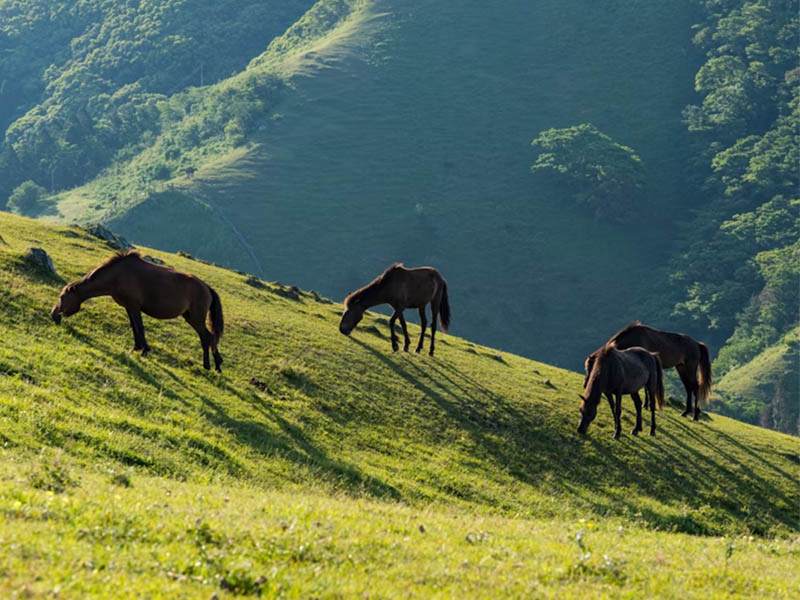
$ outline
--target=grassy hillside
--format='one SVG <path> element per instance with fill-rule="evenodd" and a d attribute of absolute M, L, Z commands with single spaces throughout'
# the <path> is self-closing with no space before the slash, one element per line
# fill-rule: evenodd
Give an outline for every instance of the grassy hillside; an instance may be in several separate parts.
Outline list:
<path fill-rule="evenodd" d="M 643 308 L 668 258 L 673 210 L 655 226 L 618 227 L 600 223 L 573 205 L 567 190 L 529 172 L 537 154 L 529 145 L 540 130 L 588 121 L 638 152 L 647 168 L 648 188 L 638 202 L 653 210 L 685 202 L 684 169 L 686 133 L 680 119 L 680 109 L 692 99 L 691 83 L 697 66 L 691 48 L 692 3 L 661 5 L 621 1 L 610 7 L 588 2 L 510 2 L 500 11 L 484 2 L 415 2 L 382 0 L 356 3 L 349 17 L 328 30 L 311 28 L 313 44 L 298 52 L 270 53 L 251 64 L 250 71 L 268 67 L 287 79 L 291 88 L 259 123 L 248 143 L 226 153 L 197 154 L 198 171 L 190 181 L 181 173 L 144 190 L 138 182 L 137 160 L 158 161 L 160 157 L 142 155 L 121 173 L 116 168 L 93 184 L 58 196 L 62 220 L 110 218 L 114 228 L 138 240 L 170 250 L 184 249 L 202 257 L 310 287 L 338 299 L 395 260 L 438 266 L 451 282 L 457 314 L 456 331 L 495 346 L 577 368 L 584 355 L 632 316 L 667 315 Z"/>
<path fill-rule="evenodd" d="M 746 421 L 789 433 L 797 433 L 800 428 L 800 392 L 797 378 L 798 358 L 798 345 L 800 345 L 800 328 L 796 328 L 777 342 L 760 353 L 751 361 L 726 373 L 717 386 L 717 399 L 714 403 L 714 409 L 724 414 L 730 414 Z"/>
<path fill-rule="evenodd" d="M 797 439 L 713 415 L 696 423 L 679 418 L 680 405 L 669 405 L 658 416 L 658 436 L 611 440 L 611 416 L 603 408 L 586 439 L 575 433 L 581 376 L 443 334 L 435 357 L 390 352 L 385 317 L 369 315 L 349 339 L 337 332 L 340 304 L 181 256 L 146 250 L 174 267 L 196 273 L 220 292 L 226 316 L 223 375 L 203 371 L 196 336 L 184 322 L 144 322 L 153 352 L 146 360 L 130 352 L 132 342 L 126 315 L 109 299 L 95 299 L 58 327 L 47 316 L 63 282 L 80 276 L 110 253 L 106 245 L 77 228 L 54 227 L 4 214 L 0 218 L 0 320 L 4 326 L 0 362 L 0 424 L 3 490 L 0 494 L 0 535 L 8 549 L 0 559 L 4 590 L 45 594 L 58 585 L 66 595 L 150 592 L 155 597 L 264 592 L 275 597 L 393 596 L 400 586 L 416 597 L 493 596 L 501 587 L 511 594 L 595 597 L 643 595 L 796 597 L 800 451 Z M 51 254 L 60 279 L 43 275 L 23 258 L 28 246 L 42 246 Z M 633 425 L 627 402 L 624 417 L 628 431 Z"/>

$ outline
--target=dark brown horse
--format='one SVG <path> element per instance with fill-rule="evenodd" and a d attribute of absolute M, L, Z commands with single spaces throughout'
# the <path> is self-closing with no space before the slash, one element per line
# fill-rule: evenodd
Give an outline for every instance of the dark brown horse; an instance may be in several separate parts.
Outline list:
<path fill-rule="evenodd" d="M 195 276 L 145 261 L 137 251 L 122 251 L 114 255 L 84 277 L 65 286 L 60 295 L 58 302 L 51 311 L 51 316 L 56 323 L 60 323 L 62 313 L 66 318 L 79 311 L 82 303 L 89 298 L 110 295 L 114 301 L 126 309 L 134 337 L 134 350 L 142 350 L 142 356 L 146 356 L 150 349 L 146 341 L 141 313 L 160 319 L 169 319 L 181 316 L 197 331 L 202 345 L 204 357 L 204 368 L 210 369 L 209 348 L 213 350 L 215 367 L 218 372 L 223 360 L 216 348 L 224 327 L 222 308 L 219 297 L 213 289 Z M 210 313 L 211 331 L 206 328 L 206 319 Z"/>
<path fill-rule="evenodd" d="M 660 409 L 663 402 L 663 370 L 658 356 L 641 347 L 635 347 L 620 351 L 610 343 L 596 352 L 581 401 L 580 409 L 582 416 L 578 429 L 579 433 L 584 434 L 596 415 L 598 406 L 604 393 L 606 395 L 614 417 L 615 429 L 613 439 L 619 439 L 621 432 L 621 399 L 623 394 L 631 394 L 636 408 L 636 424 L 631 433 L 636 436 L 642 429 L 642 404 L 637 392 L 643 388 L 650 407 L 651 415 L 650 436 L 655 435 L 656 430 L 655 411 L 656 406 Z"/>
<path fill-rule="evenodd" d="M 692 394 L 695 399 L 693 417 L 696 421 L 700 414 L 700 405 L 705 403 L 710 395 L 712 380 L 710 357 L 708 346 L 684 334 L 658 330 L 635 321 L 614 335 L 607 343 L 621 349 L 639 346 L 658 354 L 664 369 L 675 367 L 686 390 L 686 407 L 681 416 L 685 416 L 692 412 Z M 589 376 L 595 356 L 602 349 L 598 349 L 587 357 L 585 362 L 586 382 Z"/>
<path fill-rule="evenodd" d="M 405 339 L 404 350 L 408 352 L 410 341 L 403 312 L 407 308 L 417 308 L 420 316 L 421 334 L 415 352 L 421 352 L 427 323 L 425 311 L 426 305 L 430 302 L 432 316 L 430 348 L 429 353 L 432 357 L 434 353 L 436 327 L 438 318 L 444 331 L 448 330 L 451 318 L 446 282 L 435 268 L 429 267 L 407 269 L 402 264 L 394 263 L 372 282 L 348 295 L 344 302 L 345 310 L 339 326 L 341 333 L 349 335 L 362 318 L 365 311 L 374 306 L 388 303 L 394 310 L 389 322 L 393 350 L 397 351 L 399 346 L 394 327 L 395 321 L 399 318 Z"/>

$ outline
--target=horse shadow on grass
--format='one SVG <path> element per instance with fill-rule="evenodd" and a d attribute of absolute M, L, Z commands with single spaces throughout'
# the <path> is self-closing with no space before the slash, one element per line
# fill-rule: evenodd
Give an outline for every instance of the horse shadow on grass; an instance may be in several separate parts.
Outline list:
<path fill-rule="evenodd" d="M 575 486 L 592 489 L 594 507 L 611 513 L 615 507 L 641 514 L 640 518 L 653 525 L 698 534 L 713 534 L 692 511 L 700 509 L 716 486 L 723 491 L 713 498 L 731 519 L 744 523 L 754 531 L 767 531 L 770 519 L 794 528 L 793 517 L 787 511 L 767 510 L 764 519 L 752 509 L 771 498 L 790 503 L 791 498 L 696 430 L 703 425 L 668 418 L 657 412 L 658 432 L 666 441 L 657 442 L 644 435 L 634 437 L 627 434 L 619 441 L 593 436 L 565 435 L 560 423 L 564 412 L 533 406 L 527 411 L 511 405 L 502 397 L 459 370 L 433 361 L 417 362 L 400 355 L 387 355 L 356 338 L 350 339 L 371 354 L 383 365 L 437 405 L 454 426 L 462 428 L 473 440 L 476 454 L 484 454 L 515 478 L 545 491 L 574 494 Z M 637 490 L 639 495 L 657 498 L 669 506 L 688 506 L 686 514 L 661 514 L 618 494 L 620 488 Z M 690 448 L 670 431 L 676 421 L 693 444 Z M 724 460 L 716 461 L 694 450 L 700 443 L 713 450 Z M 628 413 L 626 423 L 632 426 L 632 413 Z M 727 465 L 737 465 L 738 474 Z M 789 475 L 777 469 L 784 477 Z"/>
<path fill-rule="evenodd" d="M 231 417 L 220 404 L 176 375 L 172 368 L 180 361 L 165 350 L 156 347 L 151 357 L 143 359 L 128 351 L 120 351 L 67 324 L 68 333 L 79 342 L 101 352 L 126 369 L 139 381 L 151 389 L 154 395 L 161 395 L 173 402 L 179 402 L 186 408 L 193 408 L 200 404 L 203 416 L 212 424 L 225 430 L 239 443 L 248 447 L 257 454 L 269 456 L 277 454 L 304 468 L 320 473 L 321 477 L 345 493 L 357 496 L 366 495 L 380 499 L 399 500 L 402 496 L 398 490 L 375 477 L 364 473 L 353 465 L 333 457 L 310 439 L 300 427 L 287 421 L 255 392 L 246 392 L 229 382 L 226 376 L 194 368 L 196 376 L 205 378 L 209 383 L 256 410 L 264 416 L 264 422 Z M 220 453 L 214 444 L 200 444 L 204 447 L 197 447 L 197 439 L 187 441 L 187 450 L 202 463 L 213 462 L 225 467 L 232 474 L 240 473 L 243 467 L 227 452 Z M 167 353 L 164 357 L 169 366 L 156 358 L 156 353 Z M 280 433 L 269 427 L 265 423 L 273 423 Z M 182 388 L 182 393 L 175 392 L 175 387 Z"/>

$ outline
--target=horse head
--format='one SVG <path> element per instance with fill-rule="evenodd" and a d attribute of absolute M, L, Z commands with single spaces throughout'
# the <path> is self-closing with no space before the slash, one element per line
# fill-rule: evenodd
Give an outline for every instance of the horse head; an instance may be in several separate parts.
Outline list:
<path fill-rule="evenodd" d="M 365 310 L 360 304 L 359 300 L 356 297 L 346 304 L 346 309 L 342 316 L 339 327 L 340 332 L 345 335 L 349 335 L 361 320 Z"/>
<path fill-rule="evenodd" d="M 81 301 L 73 285 L 69 284 L 63 289 L 56 304 L 50 312 L 50 316 L 56 324 L 60 324 L 62 315 L 68 317 L 79 311 L 81 306 Z"/>

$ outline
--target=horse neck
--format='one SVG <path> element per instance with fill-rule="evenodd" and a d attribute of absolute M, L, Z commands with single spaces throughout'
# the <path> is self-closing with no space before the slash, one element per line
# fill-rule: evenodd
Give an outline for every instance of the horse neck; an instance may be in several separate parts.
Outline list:
<path fill-rule="evenodd" d="M 116 265 L 113 264 L 96 271 L 82 280 L 75 284 L 74 289 L 78 296 L 81 302 L 90 298 L 111 294 L 114 281 L 116 278 Z"/>
<path fill-rule="evenodd" d="M 604 392 L 609 391 L 609 373 L 608 369 L 610 361 L 616 358 L 607 354 L 596 360 L 587 386 L 588 390 L 586 396 L 587 401 L 593 403 L 599 403 Z"/>
<path fill-rule="evenodd" d="M 387 292 L 387 286 L 385 285 L 386 281 L 379 281 L 363 290 L 361 294 L 360 303 L 363 307 L 368 308 L 385 303 L 389 300 Z"/>

